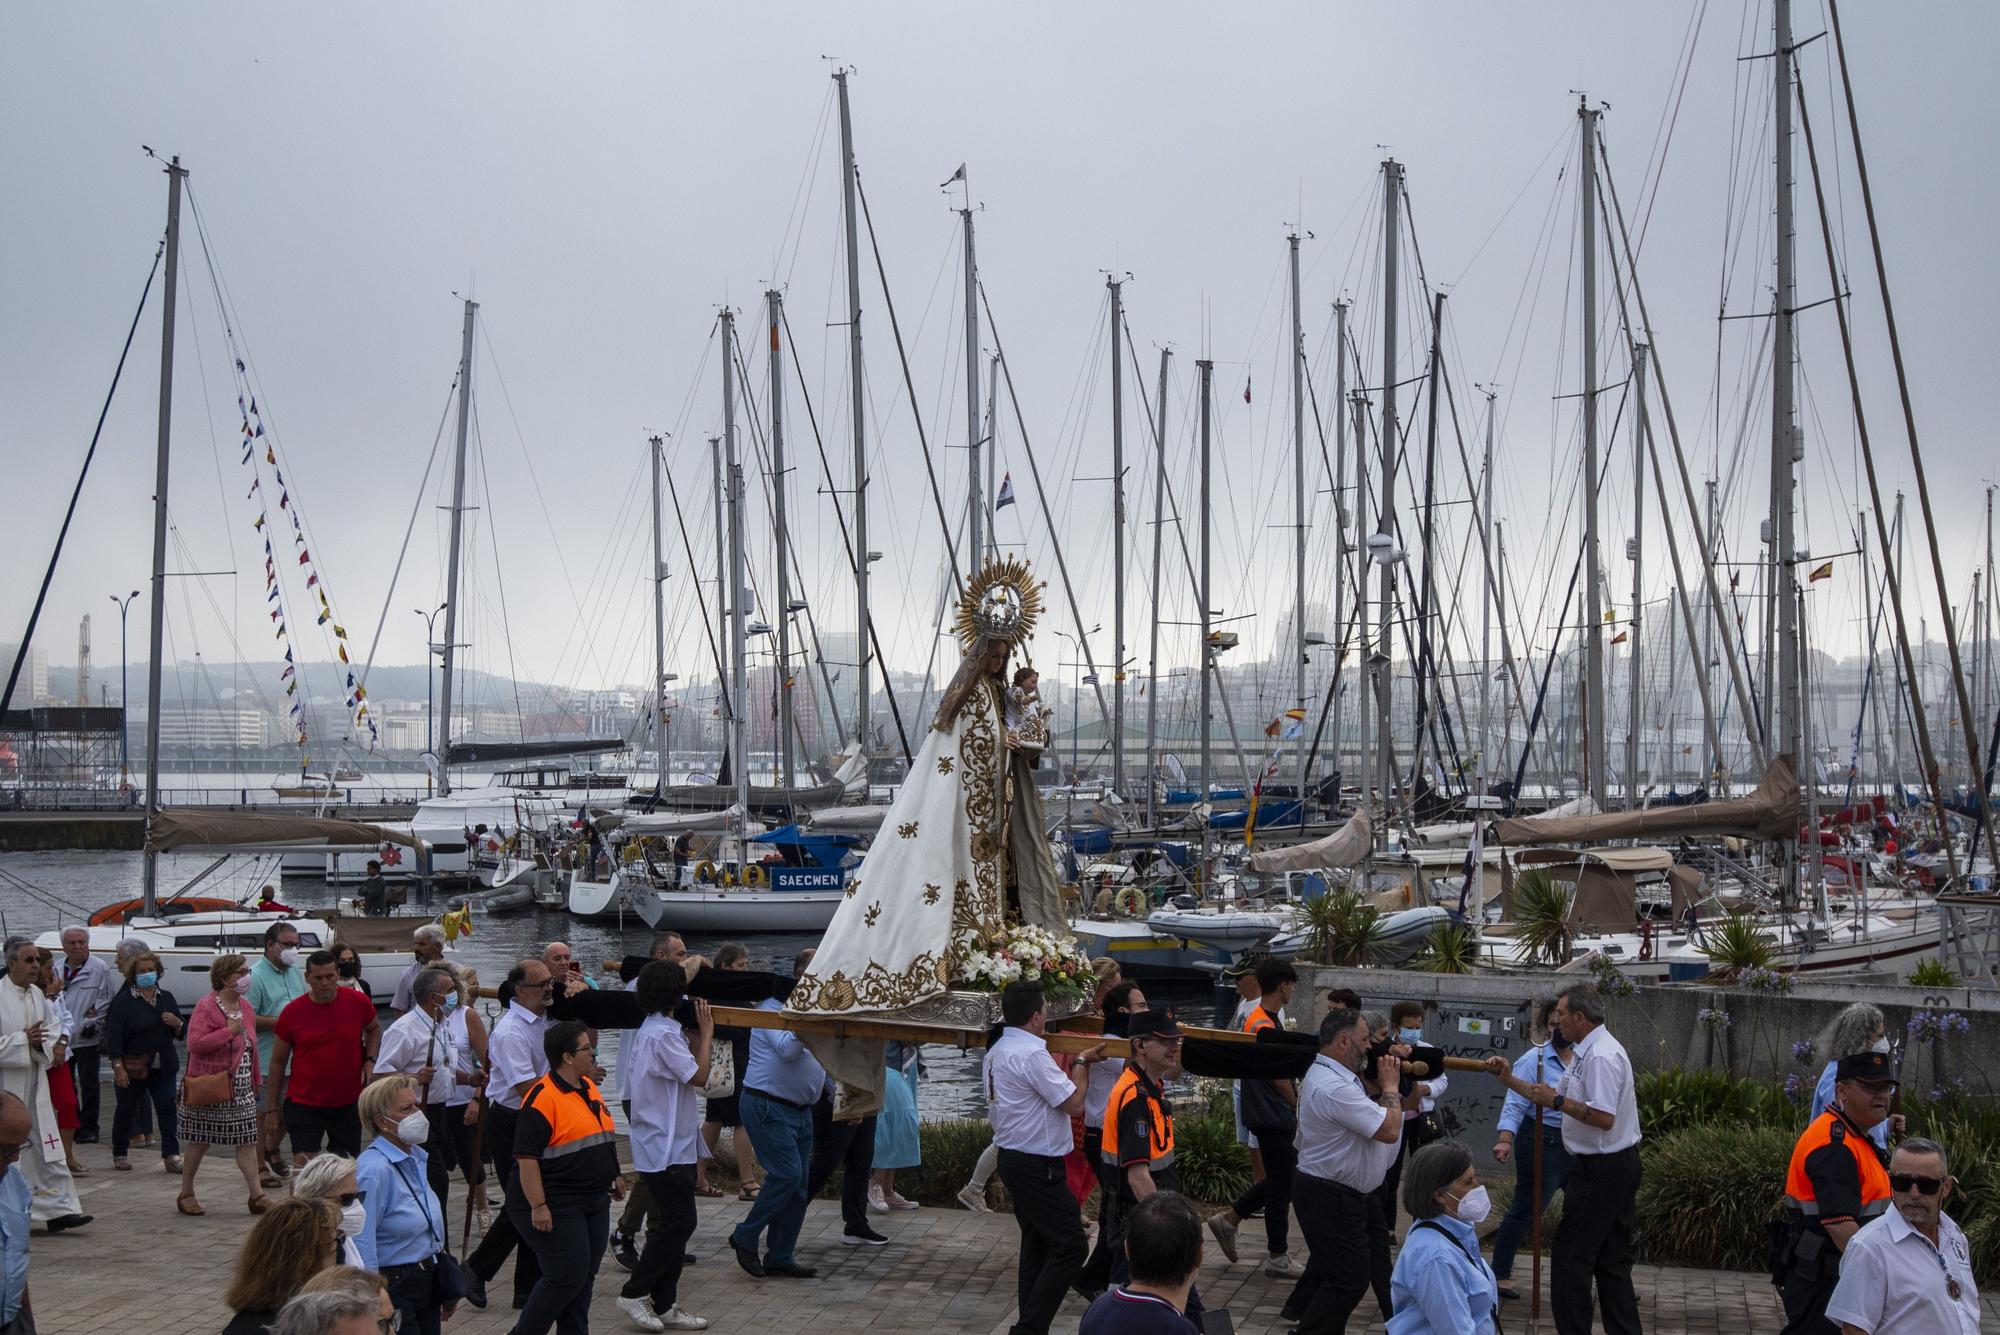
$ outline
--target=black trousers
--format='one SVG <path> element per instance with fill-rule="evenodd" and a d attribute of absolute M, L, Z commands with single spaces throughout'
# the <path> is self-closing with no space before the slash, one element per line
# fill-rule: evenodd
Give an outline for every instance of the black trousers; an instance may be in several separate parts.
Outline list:
<path fill-rule="evenodd" d="M 434 1296 L 434 1261 L 387 1267 L 382 1272 L 387 1281 L 390 1296 L 400 1322 L 399 1331 L 403 1335 L 440 1335 L 442 1314 Z"/>
<path fill-rule="evenodd" d="M 698 1223 L 695 1192 L 696 1177 L 693 1163 L 640 1175 L 653 1203 L 658 1224 L 648 1232 L 638 1263 L 620 1292 L 622 1297 L 649 1299 L 656 1312 L 663 1313 L 675 1306 L 688 1242 L 693 1237 Z"/>
<path fill-rule="evenodd" d="M 1565 1188 L 1562 1215 L 1552 1245 L 1552 1310 L 1558 1335 L 1590 1335 L 1592 1328 L 1592 1286 L 1594 1281 L 1604 1335 L 1642 1335 L 1637 1302 L 1631 1278 L 1635 1201 L 1642 1171 L 1637 1145 L 1615 1153 L 1600 1155 L 1575 1154 Z"/>
<path fill-rule="evenodd" d="M 94 1042 L 91 1046 L 72 1049 L 68 1062 L 78 1101 L 79 1124 L 75 1136 L 80 1143 L 89 1143 L 98 1140 L 101 1134 L 100 1119 L 101 1096 L 99 1047 Z"/>
<path fill-rule="evenodd" d="M 1095 1173 L 1099 1190 L 1098 1231 L 1085 1265 L 1076 1282 L 1079 1289 L 1090 1294 L 1102 1292 L 1111 1282 L 1112 1261 L 1111 1240 L 1121 1175 L 1116 1167 L 1105 1164 L 1102 1158 L 1102 1129 L 1087 1126 L 1084 1131 L 1083 1152 Z"/>
<path fill-rule="evenodd" d="M 158 1146 L 163 1158 L 180 1154 L 180 1148 L 176 1133 L 176 1072 L 172 1070 L 155 1070 L 143 1081 L 128 1080 L 127 1085 L 116 1090 L 115 1109 L 113 1123 L 113 1152 L 116 1157 L 128 1156 L 131 1136 L 135 1133 L 147 1134 L 140 1122 L 140 1112 L 150 1108 L 158 1124 L 159 1134 Z"/>
<path fill-rule="evenodd" d="M 1783 1280 L 1779 1286 L 1782 1305 L 1787 1318 L 1782 1335 L 1840 1335 L 1841 1325 L 1826 1318 L 1826 1309 L 1839 1278 L 1841 1253 L 1824 1231 L 1808 1224 L 1797 1236 Z"/>
<path fill-rule="evenodd" d="M 1294 1180 L 1293 1202 L 1308 1251 L 1306 1274 L 1299 1280 L 1287 1304 L 1303 1313 L 1297 1328 L 1301 1335 L 1342 1335 L 1349 1318 L 1370 1286 L 1371 1210 L 1371 1195 L 1310 1174 L 1297 1173 Z"/>
<path fill-rule="evenodd" d="M 868 1226 L 867 1205 L 877 1120 L 874 1114 L 858 1120 L 834 1120 L 831 1099 L 823 1096 L 813 1107 L 813 1148 L 808 1178 L 808 1198 L 816 1198 L 838 1168 L 842 1173 L 841 1207 L 844 1226 L 849 1232 Z"/>
<path fill-rule="evenodd" d="M 1101 1212 L 1099 1242 L 1105 1245 L 1109 1259 L 1109 1277 L 1111 1282 L 1123 1287 L 1131 1283 L 1130 1259 L 1126 1250 L 1124 1220 L 1137 1202 L 1126 1187 L 1122 1171 L 1113 1166 L 1111 1188 Z M 1206 1310 L 1200 1298 L 1198 1286 L 1190 1285 L 1183 1316 L 1199 1330 L 1202 1313 Z M 1180 1192 L 1181 1185 L 1170 1167 L 1154 1177 L 1158 1190 Z"/>
<path fill-rule="evenodd" d="M 517 1197 L 512 1197 L 501 1213 L 512 1220 L 522 1239 L 522 1259 L 537 1258 L 538 1279 L 523 1302 L 511 1335 L 545 1335 L 553 1328 L 563 1335 L 586 1335 L 594 1282 L 608 1241 L 610 1221 L 608 1196 L 590 1206 L 558 1204 L 551 1211 L 551 1229 L 545 1233 L 533 1227 L 530 1209 Z"/>
<path fill-rule="evenodd" d="M 453 1161 L 453 1143 L 449 1123 L 453 1110 L 441 1103 L 423 1105 L 422 1109 L 429 1123 L 429 1134 L 425 1144 L 427 1157 L 426 1178 L 439 1203 L 441 1216 L 445 1225 L 442 1235 L 449 1240 L 450 1167 Z"/>
<path fill-rule="evenodd" d="M 510 1254 L 516 1254 L 513 1287 L 516 1307 L 523 1306 L 542 1274 L 537 1251 L 524 1244 L 512 1212 L 504 1207 L 494 1213 L 492 1224 L 466 1262 L 483 1283 L 492 1279 Z M 503 1195 L 512 1185 L 515 1172 L 513 1150 L 517 1112 L 491 1102 L 486 1109 L 485 1147 Z"/>
<path fill-rule="evenodd" d="M 1067 1292 L 1083 1268 L 1088 1250 L 1078 1202 L 1070 1192 L 1063 1158 L 1035 1155 L 1002 1148 L 998 1155 L 998 1172 L 1011 1197 L 1021 1238 L 1017 1284 L 1017 1316 L 1009 1335 L 1047 1335 Z"/>
<path fill-rule="evenodd" d="M 1287 1254 L 1289 1247 L 1289 1217 L 1298 1158 L 1294 1131 L 1280 1132 L 1255 1131 L 1265 1166 L 1265 1178 L 1253 1184 L 1230 1208 L 1241 1219 L 1248 1219 L 1259 1209 L 1263 1210 L 1268 1253 L 1274 1257 Z"/>

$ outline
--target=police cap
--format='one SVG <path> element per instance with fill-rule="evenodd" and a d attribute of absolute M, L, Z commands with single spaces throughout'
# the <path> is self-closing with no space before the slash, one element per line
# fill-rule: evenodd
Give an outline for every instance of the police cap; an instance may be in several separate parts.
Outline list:
<path fill-rule="evenodd" d="M 1888 1054 L 1871 1050 L 1839 1058 L 1836 1068 L 1836 1081 L 1853 1081 L 1864 1084 L 1878 1085 L 1898 1083 Z"/>

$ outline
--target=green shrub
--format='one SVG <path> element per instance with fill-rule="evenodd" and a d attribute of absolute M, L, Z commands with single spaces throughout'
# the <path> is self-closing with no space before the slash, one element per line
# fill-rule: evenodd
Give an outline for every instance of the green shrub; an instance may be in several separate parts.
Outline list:
<path fill-rule="evenodd" d="M 1562 964 L 1568 961 L 1573 947 L 1574 930 L 1569 918 L 1573 889 L 1568 885 L 1558 881 L 1544 868 L 1537 867 L 1517 875 L 1514 880 L 1510 912 L 1515 925 L 1514 937 L 1520 944 L 1521 957 L 1524 961 Z"/>
<path fill-rule="evenodd" d="M 1766 1263 L 1766 1223 L 1780 1208 L 1795 1134 L 1785 1128 L 1713 1124 L 1687 1126 L 1645 1143 L 1636 1213 L 1635 1251 L 1648 1262 L 1718 1269 L 1754 1270 Z"/>
<path fill-rule="evenodd" d="M 1907 977 L 1907 982 L 1915 986 L 1931 988 L 1956 988 L 1962 985 L 1962 980 L 1957 973 L 1941 961 L 1932 958 L 1920 962 Z"/>
<path fill-rule="evenodd" d="M 1685 1128 L 1718 1122 L 1739 1128 L 1770 1127 L 1788 1130 L 1794 1135 L 1805 1126 L 1807 1110 L 1791 1103 L 1779 1087 L 1760 1081 L 1733 1079 L 1723 1073 L 1705 1070 L 1673 1070 L 1638 1074 L 1634 1086 L 1643 1131 L 1649 1141 Z"/>
<path fill-rule="evenodd" d="M 1184 1193 L 1196 1201 L 1220 1204 L 1235 1200 L 1251 1185 L 1248 1149 L 1236 1140 L 1233 1119 L 1227 1115 L 1206 1115 L 1176 1118 L 1176 1163 Z"/>

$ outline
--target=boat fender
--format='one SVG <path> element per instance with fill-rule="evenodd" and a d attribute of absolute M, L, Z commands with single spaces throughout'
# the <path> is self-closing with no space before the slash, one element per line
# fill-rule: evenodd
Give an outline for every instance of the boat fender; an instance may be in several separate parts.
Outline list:
<path fill-rule="evenodd" d="M 1117 892 L 1113 902 L 1116 911 L 1125 916 L 1135 918 L 1141 917 L 1146 913 L 1147 901 L 1144 892 L 1135 886 L 1127 886 Z"/>
<path fill-rule="evenodd" d="M 751 888 L 762 888 L 768 884 L 768 877 L 764 868 L 759 864 L 749 864 L 743 869 L 741 881 L 744 886 Z"/>
<path fill-rule="evenodd" d="M 1640 946 L 1638 958 L 1642 961 L 1649 961 L 1653 958 L 1654 950 L 1654 941 L 1653 922 L 1649 917 L 1640 920 Z"/>
<path fill-rule="evenodd" d="M 711 862 L 704 860 L 697 864 L 694 870 L 694 879 L 700 883 L 711 883 L 715 878 L 716 869 Z"/>
<path fill-rule="evenodd" d="M 715 883 L 722 887 L 733 887 L 736 883 L 736 878 L 733 872 L 726 866 L 718 867 L 715 873 Z"/>

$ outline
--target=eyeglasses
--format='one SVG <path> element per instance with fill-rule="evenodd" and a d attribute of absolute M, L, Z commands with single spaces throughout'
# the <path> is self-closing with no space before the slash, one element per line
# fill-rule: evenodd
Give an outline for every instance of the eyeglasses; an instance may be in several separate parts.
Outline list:
<path fill-rule="evenodd" d="M 1906 1193 L 1913 1190 L 1924 1196 L 1933 1196 L 1939 1193 L 1943 1184 L 1943 1179 L 1937 1177 L 1911 1174 L 1899 1174 L 1891 1173 L 1888 1178 L 1893 1192 Z"/>
<path fill-rule="evenodd" d="M 356 1204 L 365 1203 L 367 1193 L 361 1189 L 353 1192 L 341 1193 L 337 1198 L 343 1209 L 350 1207 Z"/>
<path fill-rule="evenodd" d="M 18 1159 L 21 1154 L 29 1147 L 28 1141 L 11 1145 L 0 1145 L 0 1161 L 11 1163 Z"/>
<path fill-rule="evenodd" d="M 594 1053 L 594 1046 L 589 1044 L 585 1044 L 573 1049 L 573 1053 L 580 1056 Z"/>

